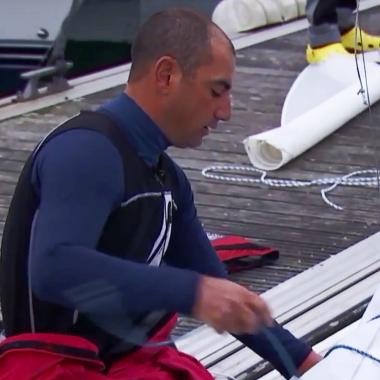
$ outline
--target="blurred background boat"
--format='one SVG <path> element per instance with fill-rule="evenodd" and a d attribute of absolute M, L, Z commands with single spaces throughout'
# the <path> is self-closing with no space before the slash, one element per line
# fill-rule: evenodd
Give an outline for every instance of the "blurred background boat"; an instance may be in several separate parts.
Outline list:
<path fill-rule="evenodd" d="M 26 96 L 33 97 L 33 87 L 39 85 L 52 76 L 56 76 L 55 87 L 65 87 L 64 78 L 71 78 L 129 62 L 130 58 L 130 45 L 140 25 L 153 13 L 171 6 L 186 6 L 202 12 L 210 16 L 220 0 L 32 0 L 0 0 L 0 97 L 23 91 L 28 82 L 30 88 L 25 92 Z"/>

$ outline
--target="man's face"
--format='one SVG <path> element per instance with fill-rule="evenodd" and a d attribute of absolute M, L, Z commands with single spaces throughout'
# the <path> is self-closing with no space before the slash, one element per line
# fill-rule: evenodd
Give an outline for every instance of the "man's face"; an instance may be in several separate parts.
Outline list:
<path fill-rule="evenodd" d="M 171 95 L 170 107 L 166 111 L 170 112 L 169 119 L 171 124 L 169 137 L 173 145 L 179 147 L 198 147 L 202 142 L 203 137 L 209 134 L 211 129 L 215 129 L 219 120 L 229 120 L 231 113 L 231 108 L 230 91 L 235 65 L 235 59 L 228 43 L 225 39 L 219 36 L 216 36 L 211 39 L 211 44 L 212 60 L 202 65 L 196 69 L 193 75 L 182 76 Z"/>

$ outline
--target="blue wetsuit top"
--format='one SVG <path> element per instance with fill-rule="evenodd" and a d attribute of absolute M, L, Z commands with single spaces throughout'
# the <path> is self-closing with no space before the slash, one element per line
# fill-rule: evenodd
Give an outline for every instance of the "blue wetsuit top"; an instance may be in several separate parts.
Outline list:
<path fill-rule="evenodd" d="M 97 278 L 106 278 L 124 292 L 126 299 L 131 300 L 125 305 L 109 300 L 107 311 L 110 315 L 119 313 L 122 306 L 123 312 L 142 312 L 157 309 L 162 309 L 190 314 L 194 303 L 200 273 L 218 277 L 225 277 L 226 273 L 223 265 L 217 257 L 196 215 L 192 192 L 188 180 L 180 168 L 176 167 L 180 181 L 180 203 L 183 207 L 176 234 L 172 235 L 170 245 L 177 248 L 168 253 L 166 261 L 169 265 L 158 268 L 109 256 L 96 250 L 96 246 L 103 227 L 111 211 L 124 200 L 124 180 L 122 160 L 117 150 L 105 136 L 93 130 L 78 129 L 69 131 L 57 136 L 46 144 L 37 155 L 33 168 L 32 183 L 39 197 L 40 202 L 31 237 L 31 279 L 34 292 L 44 300 L 60 304 L 69 308 L 81 310 L 81 304 L 71 304 L 63 295 L 63 288 L 74 288 L 82 282 L 90 283 Z M 108 114 L 126 134 L 131 144 L 148 165 L 156 165 L 159 156 L 170 144 L 159 128 L 141 108 L 124 93 L 99 108 L 99 111 Z M 300 364 L 310 351 L 310 347 L 292 336 L 287 330 L 276 325 L 271 329 L 288 351 L 296 364 Z M 267 341 L 263 334 L 238 336 L 242 341 L 285 373 L 277 353 Z"/>

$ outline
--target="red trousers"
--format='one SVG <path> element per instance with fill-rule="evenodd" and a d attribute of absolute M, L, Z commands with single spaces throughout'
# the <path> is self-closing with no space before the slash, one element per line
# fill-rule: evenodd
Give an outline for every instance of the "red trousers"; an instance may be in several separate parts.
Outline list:
<path fill-rule="evenodd" d="M 213 378 L 209 373 L 196 359 L 169 346 L 157 347 L 143 347 L 114 362 L 110 368 L 105 372 L 104 363 L 96 358 L 98 351 L 97 347 L 85 339 L 74 336 L 55 334 L 22 334 L 5 339 L 0 345 L 0 380 L 148 380 L 212 380 Z M 150 342 L 166 340 L 175 322 L 174 319 L 156 334 Z M 25 342 L 32 347 L 25 348 Z"/>

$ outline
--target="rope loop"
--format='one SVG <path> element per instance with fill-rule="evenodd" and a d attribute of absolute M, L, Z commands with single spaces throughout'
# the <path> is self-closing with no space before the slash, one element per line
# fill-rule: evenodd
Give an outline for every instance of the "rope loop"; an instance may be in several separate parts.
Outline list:
<path fill-rule="evenodd" d="M 297 188 L 315 186 L 328 186 L 320 190 L 323 202 L 337 210 L 341 210 L 344 208 L 328 199 L 327 194 L 335 189 L 339 186 L 351 186 L 374 187 L 378 186 L 379 180 L 378 170 L 372 169 L 354 171 L 348 174 L 338 177 L 324 177 L 311 180 L 285 179 L 269 178 L 267 172 L 252 166 L 226 165 L 219 165 L 215 166 L 208 166 L 202 170 L 202 175 L 207 178 L 221 181 L 237 183 L 264 184 L 270 187 L 281 188 Z M 239 174 L 241 173 L 254 173 L 259 175 L 259 177 L 250 177 Z"/>

